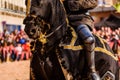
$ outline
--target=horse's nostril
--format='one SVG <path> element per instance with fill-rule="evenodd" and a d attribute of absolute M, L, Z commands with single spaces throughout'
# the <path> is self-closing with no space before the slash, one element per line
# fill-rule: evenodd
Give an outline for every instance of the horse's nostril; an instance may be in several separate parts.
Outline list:
<path fill-rule="evenodd" d="M 36 32 L 35 28 L 34 30 L 33 28 L 30 32 L 31 35 L 35 34 Z"/>

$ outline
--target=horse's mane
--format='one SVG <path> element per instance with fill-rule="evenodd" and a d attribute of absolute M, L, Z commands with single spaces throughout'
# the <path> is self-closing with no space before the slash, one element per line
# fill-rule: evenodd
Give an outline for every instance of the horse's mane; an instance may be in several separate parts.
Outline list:
<path fill-rule="evenodd" d="M 63 3 L 59 0 L 52 0 L 51 3 L 52 9 L 52 13 L 51 20 L 50 20 L 53 25 L 58 26 L 59 26 L 58 23 L 61 24 L 64 22 L 68 22 L 66 20 L 67 16 L 66 18 L 66 11 L 65 11 Z"/>
<path fill-rule="evenodd" d="M 52 31 L 53 32 L 55 33 L 48 38 L 49 40 L 48 44 L 51 45 L 55 45 L 53 44 L 57 42 L 58 44 L 60 39 L 61 40 L 63 37 L 63 35 L 64 37 L 68 28 L 68 26 L 67 28 L 68 24 L 66 12 L 64 8 L 64 7 L 63 3 L 59 0 L 51 0 L 50 2 L 50 6 L 48 7 L 51 7 L 51 13 L 48 13 L 49 16 L 50 14 L 50 18 L 48 19 L 51 19 L 47 21 L 49 21 L 48 24 L 50 24 L 50 28 L 51 27 L 49 31 L 48 32 L 49 35 Z M 55 29 L 60 28 L 57 30 Z M 62 26 L 61 27 L 61 28 L 58 27 Z"/>

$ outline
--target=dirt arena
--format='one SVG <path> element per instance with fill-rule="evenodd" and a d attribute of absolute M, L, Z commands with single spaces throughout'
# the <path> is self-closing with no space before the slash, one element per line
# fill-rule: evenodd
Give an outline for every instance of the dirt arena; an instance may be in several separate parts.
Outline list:
<path fill-rule="evenodd" d="M 30 61 L 28 60 L 24 60 L 26 61 L 20 61 L 10 62 L 0 63 L 0 80 L 29 80 L 29 71 Z"/>

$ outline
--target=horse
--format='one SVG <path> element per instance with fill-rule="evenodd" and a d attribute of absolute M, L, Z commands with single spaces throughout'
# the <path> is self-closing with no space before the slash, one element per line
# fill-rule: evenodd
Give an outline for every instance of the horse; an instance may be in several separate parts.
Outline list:
<path fill-rule="evenodd" d="M 88 74 L 88 69 L 86 66 L 85 50 L 83 46 L 82 41 L 78 40 L 78 38 L 75 29 L 70 26 L 66 14 L 63 4 L 61 0 L 31 0 L 31 5 L 27 4 L 29 7 L 30 5 L 30 11 L 26 18 L 25 18 L 23 22 L 25 25 L 25 31 L 30 38 L 32 39 L 31 44 L 31 51 L 33 55 L 31 59 L 30 66 L 30 80 L 91 80 L 91 78 Z M 118 59 L 113 55 L 113 51 L 110 48 L 106 41 L 96 35 L 94 35 L 96 40 L 95 49 L 95 63 L 96 69 L 98 73 L 100 76 L 101 80 L 109 80 L 107 79 L 115 80 L 119 80 L 118 67 Z"/>

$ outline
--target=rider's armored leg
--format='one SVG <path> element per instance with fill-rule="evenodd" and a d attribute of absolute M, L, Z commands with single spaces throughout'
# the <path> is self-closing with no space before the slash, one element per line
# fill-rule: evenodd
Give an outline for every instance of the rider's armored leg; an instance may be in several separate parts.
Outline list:
<path fill-rule="evenodd" d="M 100 79 L 96 72 L 95 66 L 94 53 L 95 43 L 95 39 L 88 27 L 87 25 L 79 25 L 77 29 L 78 35 L 81 39 L 82 37 L 82 39 L 84 42 L 84 46 L 86 50 L 86 57 L 88 68 L 89 66 L 90 73 L 93 73 L 91 75 L 93 79 L 94 80 L 100 80 Z"/>

